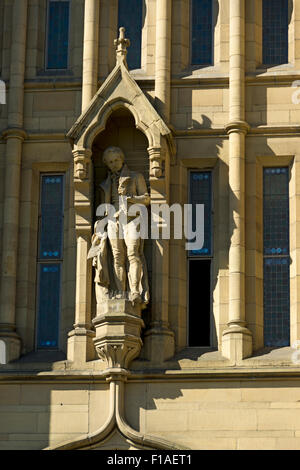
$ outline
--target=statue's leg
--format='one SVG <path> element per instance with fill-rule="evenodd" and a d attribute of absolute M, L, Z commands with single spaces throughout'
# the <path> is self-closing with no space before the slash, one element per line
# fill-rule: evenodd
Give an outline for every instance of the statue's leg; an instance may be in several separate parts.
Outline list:
<path fill-rule="evenodd" d="M 127 248 L 127 255 L 129 263 L 129 271 L 130 287 L 132 295 L 135 296 L 140 295 L 140 289 L 139 289 L 142 273 L 142 263 L 140 255 L 140 247 L 141 239 L 132 239 L 125 237 L 125 241 Z"/>
<path fill-rule="evenodd" d="M 127 278 L 126 271 L 126 246 L 123 239 L 119 238 L 118 228 L 118 224 L 109 222 L 108 235 L 113 257 L 113 266 L 114 274 L 117 290 L 120 292 L 126 292 L 126 282 Z"/>

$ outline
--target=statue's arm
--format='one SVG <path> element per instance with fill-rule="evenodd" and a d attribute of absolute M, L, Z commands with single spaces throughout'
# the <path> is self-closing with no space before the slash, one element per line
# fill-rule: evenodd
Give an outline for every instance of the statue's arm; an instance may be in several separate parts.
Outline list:
<path fill-rule="evenodd" d="M 128 202 L 138 204 L 150 205 L 150 198 L 145 180 L 142 174 L 138 173 L 136 176 L 137 195 L 132 195 L 128 200 Z"/>

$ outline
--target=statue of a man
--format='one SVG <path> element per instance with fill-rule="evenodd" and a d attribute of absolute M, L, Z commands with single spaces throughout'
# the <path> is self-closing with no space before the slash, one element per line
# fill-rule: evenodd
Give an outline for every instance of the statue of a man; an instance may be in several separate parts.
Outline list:
<path fill-rule="evenodd" d="M 113 284 L 109 274 L 109 256 L 107 243 L 109 243 L 112 255 L 112 265 L 116 290 L 121 294 L 127 292 L 127 282 L 130 290 L 130 299 L 135 303 L 147 304 L 149 300 L 149 290 L 146 264 L 143 252 L 144 242 L 141 237 L 136 237 L 136 217 L 128 217 L 128 209 L 134 204 L 146 206 L 150 204 L 150 199 L 144 177 L 139 173 L 130 170 L 125 163 L 125 157 L 123 151 L 117 147 L 109 147 L 104 151 L 103 160 L 109 171 L 108 177 L 100 186 L 104 192 L 104 203 L 112 205 L 115 212 L 112 218 L 109 218 L 105 232 L 97 230 L 99 221 L 95 225 L 95 232 L 92 239 L 91 257 L 93 255 L 93 264 L 97 270 L 95 278 L 97 303 L 101 302 L 102 298 L 108 296 Z"/>

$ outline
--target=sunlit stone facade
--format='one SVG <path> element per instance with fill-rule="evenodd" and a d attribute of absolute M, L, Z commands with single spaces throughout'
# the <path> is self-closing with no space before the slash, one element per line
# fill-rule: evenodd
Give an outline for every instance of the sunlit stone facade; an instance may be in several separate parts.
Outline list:
<path fill-rule="evenodd" d="M 300 356 L 297 349 L 300 338 L 300 78 L 300 10 L 298 0 L 211 0 L 139 0 L 137 4 L 115 0 L 1 0 L 0 5 L 0 259 L 1 274 L 0 309 L 0 449 L 186 449 L 300 449 Z M 186 239 L 146 239 L 144 250 L 149 273 L 150 301 L 139 318 L 126 300 L 119 300 L 117 310 L 109 307 L 101 321 L 97 315 L 93 264 L 88 257 L 96 217 L 95 210 L 101 200 L 100 184 L 108 174 L 102 160 L 103 150 L 112 145 L 123 148 L 129 168 L 144 175 L 152 204 L 205 204 L 205 242 L 202 250 L 186 251 Z M 273 3 L 275 19 L 270 21 L 268 5 Z M 117 29 L 126 25 L 125 39 Z M 101 342 L 97 332 L 101 323 Z"/>

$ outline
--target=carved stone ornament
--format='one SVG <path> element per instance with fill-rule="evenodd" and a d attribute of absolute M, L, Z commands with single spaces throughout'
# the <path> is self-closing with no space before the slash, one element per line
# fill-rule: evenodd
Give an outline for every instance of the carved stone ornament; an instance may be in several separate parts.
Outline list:
<path fill-rule="evenodd" d="M 142 344 L 140 337 L 141 329 L 144 325 L 141 315 L 141 309 L 140 305 L 133 305 L 131 301 L 120 299 L 111 299 L 103 302 L 98 309 L 98 315 L 93 321 L 96 331 L 96 338 L 94 338 L 94 342 L 97 353 L 100 359 L 106 363 L 107 368 L 127 369 L 131 361 L 139 355 Z"/>
<path fill-rule="evenodd" d="M 79 150 L 77 149 L 73 151 L 74 161 L 74 172 L 75 178 L 77 178 L 81 180 L 83 180 L 87 178 L 89 173 L 89 166 L 91 162 L 91 151 L 85 149 Z"/>
<path fill-rule="evenodd" d="M 130 45 L 130 40 L 125 38 L 125 28 L 120 26 L 119 31 L 119 38 L 114 40 L 114 44 L 116 47 L 116 59 L 117 63 L 121 61 L 125 63 L 126 67 L 127 66 L 126 59 L 127 53 L 127 49 Z"/>
<path fill-rule="evenodd" d="M 102 360 L 107 363 L 107 368 L 112 369 L 118 368 L 123 369 L 127 369 L 131 361 L 138 356 L 142 345 L 137 343 L 133 344 L 126 344 L 121 340 L 119 343 L 115 342 L 111 343 L 99 344 L 95 344 L 96 350 L 99 357 Z"/>
<path fill-rule="evenodd" d="M 163 160 L 161 154 L 161 148 L 151 147 L 153 148 L 148 148 L 148 151 L 150 163 L 150 177 L 159 178 L 163 177 Z"/>

